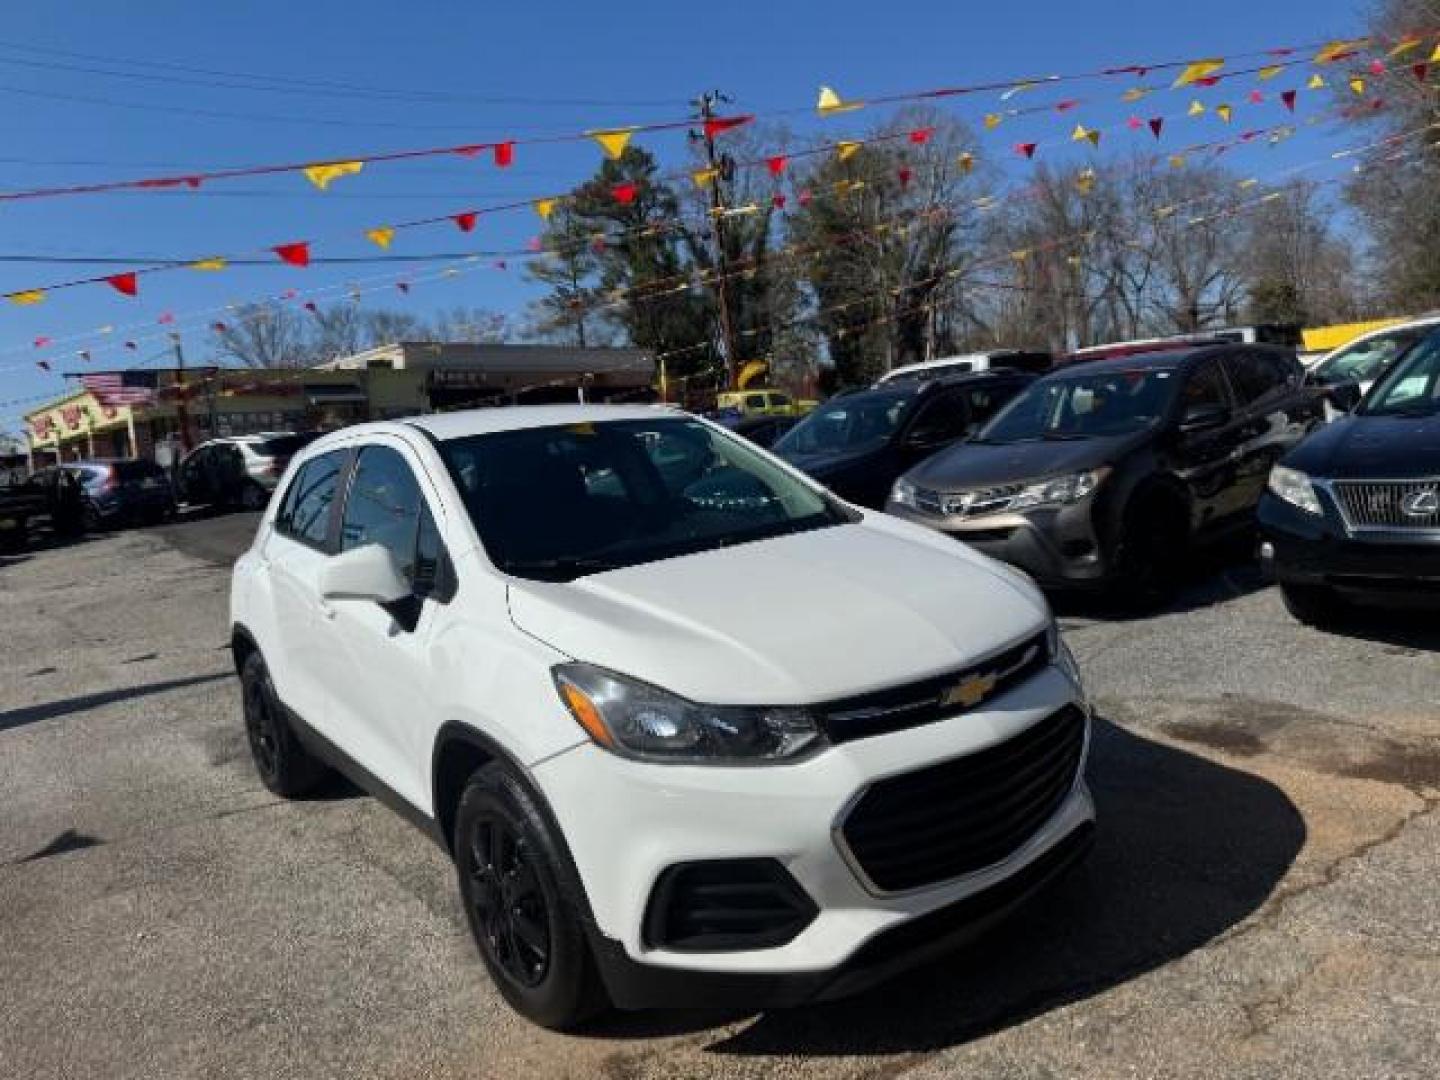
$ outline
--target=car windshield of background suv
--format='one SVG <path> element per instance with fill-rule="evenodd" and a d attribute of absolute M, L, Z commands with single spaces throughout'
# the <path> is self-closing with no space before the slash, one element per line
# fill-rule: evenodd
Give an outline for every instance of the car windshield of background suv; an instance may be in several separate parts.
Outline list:
<path fill-rule="evenodd" d="M 1327 382 L 1348 379 L 1367 383 L 1378 379 L 1391 364 L 1425 336 L 1426 330 L 1418 329 L 1409 332 L 1386 335 L 1353 344 L 1317 366 L 1313 375 L 1318 381 Z"/>
<path fill-rule="evenodd" d="M 761 456 L 743 441 L 695 420 L 661 417 L 651 421 L 608 421 L 508 431 L 449 440 L 440 449 L 489 557 L 502 572 L 538 580 L 567 581 L 583 575 L 848 522 L 849 516 L 830 500 Z"/>
<path fill-rule="evenodd" d="M 972 440 L 982 444 L 992 444 L 1123 435 L 1140 431 L 1158 422 L 1169 410 L 1179 378 L 1172 368 L 1145 367 L 1128 370 L 1076 375 L 1042 380 L 1023 392 Z"/>
<path fill-rule="evenodd" d="M 1440 412 L 1440 331 L 1430 335 L 1412 349 L 1367 395 L 1358 411 L 1362 416 L 1409 416 L 1428 417 Z"/>
<path fill-rule="evenodd" d="M 821 453 L 856 452 L 885 444 L 900 425 L 916 395 L 917 386 L 844 397 L 817 408 L 775 446 L 776 453 L 805 455 Z"/>

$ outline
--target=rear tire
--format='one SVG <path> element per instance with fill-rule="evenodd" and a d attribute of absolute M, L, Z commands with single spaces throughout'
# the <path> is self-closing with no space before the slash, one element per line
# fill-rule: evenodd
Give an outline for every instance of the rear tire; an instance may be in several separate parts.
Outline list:
<path fill-rule="evenodd" d="M 1281 583 L 1280 588 L 1283 601 L 1288 612 L 1297 620 L 1308 625 L 1322 626 L 1333 622 L 1344 614 L 1345 606 L 1341 598 L 1326 586 L 1289 583 Z"/>
<path fill-rule="evenodd" d="M 1179 514 L 1166 508 L 1166 504 L 1151 503 L 1130 509 L 1126 512 L 1116 546 L 1114 560 L 1114 593 L 1124 606 L 1141 611 L 1154 609 L 1169 599 L 1176 590 L 1189 538 L 1183 520 Z"/>
<path fill-rule="evenodd" d="M 538 1025 L 555 1030 L 569 1030 L 609 1007 L 594 964 L 576 897 L 560 884 L 569 860 L 537 802 L 526 786 L 504 764 L 490 763 L 473 774 L 462 793 L 455 819 L 454 852 L 466 916 L 482 960 L 500 993 L 515 1010 Z"/>
<path fill-rule="evenodd" d="M 257 650 L 247 657 L 241 669 L 242 697 L 246 732 L 256 770 L 266 788 L 276 795 L 286 798 L 296 798 L 313 790 L 330 771 L 304 749 L 287 720 L 262 657 Z"/>

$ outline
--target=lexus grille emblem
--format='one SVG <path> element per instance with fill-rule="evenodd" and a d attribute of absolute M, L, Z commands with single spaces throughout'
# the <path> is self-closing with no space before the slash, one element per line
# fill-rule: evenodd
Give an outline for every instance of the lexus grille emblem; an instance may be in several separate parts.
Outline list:
<path fill-rule="evenodd" d="M 1427 488 L 1408 493 L 1402 498 L 1400 507 L 1403 513 L 1411 517 L 1429 517 L 1440 513 L 1440 491 L 1435 488 Z"/>

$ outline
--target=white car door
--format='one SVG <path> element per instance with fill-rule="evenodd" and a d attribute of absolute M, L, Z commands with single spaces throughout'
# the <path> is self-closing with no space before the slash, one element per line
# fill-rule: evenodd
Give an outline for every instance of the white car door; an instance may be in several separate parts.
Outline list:
<path fill-rule="evenodd" d="M 304 462 L 287 490 L 262 553 L 272 586 L 277 649 L 267 650 L 266 661 L 280 699 L 309 725 L 324 730 L 330 690 L 326 677 L 327 625 L 321 613 L 320 578 L 334 543 L 334 510 L 349 452 L 339 450 Z"/>
<path fill-rule="evenodd" d="M 361 446 L 344 500 L 338 541 L 341 552 L 374 543 L 388 549 L 415 590 L 412 600 L 385 606 L 369 601 L 338 600 L 331 603 L 326 630 L 334 640 L 333 665 L 327 674 L 332 688 L 332 709 L 325 722 L 335 731 L 332 739 L 370 773 L 417 808 L 430 807 L 428 742 L 436 726 L 437 695 L 430 665 L 430 647 L 448 593 L 449 569 L 436 519 L 438 504 L 431 481 L 412 451 L 396 438 Z"/>

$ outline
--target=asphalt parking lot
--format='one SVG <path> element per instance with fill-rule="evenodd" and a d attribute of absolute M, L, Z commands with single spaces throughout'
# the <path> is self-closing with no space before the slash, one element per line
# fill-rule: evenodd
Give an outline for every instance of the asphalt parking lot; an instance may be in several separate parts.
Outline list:
<path fill-rule="evenodd" d="M 467 935 L 448 866 L 438 851 L 389 810 L 339 784 L 305 803 L 280 803 L 260 786 L 249 765 L 226 644 L 227 567 L 254 530 L 254 516 L 232 515 L 95 538 L 0 561 L 0 1073 L 8 1077 L 470 1077 L 535 1076 L 1436 1077 L 1440 1062 L 1440 621 L 1374 619 L 1325 633 L 1296 625 L 1240 554 L 1201 569 L 1169 611 L 1138 620 L 1068 604 L 1063 617 L 1102 716 L 1091 764 L 1103 831 L 1089 863 L 980 946 L 849 1002 L 767 1015 L 663 1014 L 613 1017 L 579 1037 L 552 1036 L 515 1018 L 489 985 Z"/>

